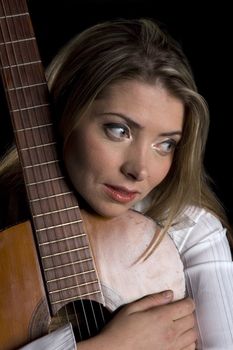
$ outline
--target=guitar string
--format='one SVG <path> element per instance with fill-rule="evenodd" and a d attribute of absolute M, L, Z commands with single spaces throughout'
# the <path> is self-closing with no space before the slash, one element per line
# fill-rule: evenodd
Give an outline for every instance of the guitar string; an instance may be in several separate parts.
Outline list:
<path fill-rule="evenodd" d="M 14 75 L 12 70 L 12 76 L 14 78 Z M 20 71 L 18 71 L 19 75 L 21 74 Z M 25 99 L 24 91 L 23 91 L 23 94 Z M 12 46 L 14 52 L 14 46 Z M 84 314 L 85 314 L 85 310 L 84 310 Z M 33 138 L 34 138 L 34 135 L 33 135 Z M 17 98 L 19 97 L 17 96 Z M 7 23 L 8 26 L 8 23 Z M 30 53 L 30 50 L 29 50 Z M 15 52 L 14 53 L 15 54 Z M 7 51 L 7 50 L 6 50 Z M 7 53 L 8 54 L 8 53 Z M 15 55 L 16 56 L 16 55 Z M 16 57 L 15 57 L 16 58 Z M 30 148 L 30 147 L 29 147 Z M 69 212 L 68 213 L 69 213 Z M 85 275 L 84 275 L 85 276 Z M 73 304 L 74 304 L 74 303 Z M 84 306 L 83 306 L 84 307 Z"/>
<path fill-rule="evenodd" d="M 15 57 L 14 57 L 16 62 L 17 62 L 16 55 L 14 48 L 14 45 L 12 44 L 13 53 Z M 9 37 L 11 37 L 11 34 L 8 26 L 8 22 L 6 18 L 6 22 L 8 31 Z M 12 75 L 13 80 L 15 80 L 14 72 L 13 71 L 11 67 L 10 67 Z M 26 140 L 27 148 L 30 149 L 30 147 L 27 141 L 28 141 L 27 137 Z M 16 90 L 16 97 L 17 101 L 19 98 Z M 35 141 L 34 136 L 32 133 L 33 139 L 33 141 Z M 6 51 L 7 55 L 8 55 L 7 49 L 6 47 Z M 22 120 L 24 125 L 24 117 Z M 37 197 L 39 197 L 38 191 L 37 193 Z M 20 72 L 18 69 L 18 71 L 20 77 Z M 29 154 L 29 159 L 31 156 L 29 152 Z M 16 86 L 16 82 L 13 83 L 15 83 L 14 85 Z M 9 60 L 10 62 L 9 58 L 8 56 L 8 62 Z M 24 95 L 24 99 L 25 100 L 26 100 L 25 97 Z M 19 102 L 18 100 L 18 106 L 19 104 L 20 106 Z M 40 205 L 41 203 L 39 202 L 38 204 Z M 24 90 L 23 89 L 23 94 L 24 94 Z M 30 115 L 27 116 L 30 118 Z M 48 241 L 48 238 L 45 240 Z M 21 80 L 22 82 L 22 78 L 21 76 Z M 31 50 L 27 51 L 30 52 L 30 51 Z M 22 126 L 25 127 L 25 125 Z M 39 170 L 41 170 L 40 168 Z M 30 160 L 31 162 L 31 159 Z M 31 163 L 32 165 L 32 162 Z M 36 189 L 37 191 L 37 188 Z M 50 202 L 49 203 L 50 205 Z"/>
<path fill-rule="evenodd" d="M 14 86 L 17 88 L 16 76 L 15 76 L 11 62 L 8 51 L 7 46 L 11 48 L 12 50 L 13 57 L 15 62 L 16 63 L 14 68 L 17 68 L 18 76 L 19 76 L 21 80 L 20 80 L 22 83 L 22 78 L 19 68 L 18 70 L 17 61 L 18 61 L 17 56 L 14 45 L 13 35 L 14 34 L 10 31 L 13 30 L 11 25 L 11 30 L 8 21 L 9 20 L 10 22 L 11 18 L 13 23 L 13 18 L 8 17 L 6 11 L 5 4 L 3 4 L 3 9 L 5 17 L 6 27 L 5 27 L 9 37 L 10 41 L 6 45 L 7 40 L 6 35 L 3 30 L 2 32 L 2 36 L 5 40 L 5 48 L 6 58 L 8 62 L 8 68 L 11 73 L 11 78 Z M 19 114 L 22 115 L 20 105 L 20 97 L 16 89 L 15 91 L 16 105 L 19 106 Z M 14 127 L 15 131 L 18 128 L 15 120 L 13 116 L 12 120 L 13 120 Z M 30 147 L 28 143 L 28 139 L 26 137 L 25 140 L 25 144 L 29 150 Z M 22 116 L 21 120 L 23 129 L 25 127 L 24 123 L 24 119 Z M 25 103 L 26 99 L 24 89 L 22 89 L 23 94 L 24 101 Z M 32 163 L 31 157 L 30 153 L 28 155 L 30 159 L 31 165 Z M 13 110 L 13 106 L 10 107 L 12 114 L 15 113 L 11 110 Z M 18 36 L 16 32 L 13 33 L 15 34 L 17 38 Z M 10 4 L 8 1 L 8 6 L 10 9 Z M 20 151 L 19 153 L 19 157 L 21 157 Z M 29 120 L 30 119 L 30 115 L 28 115 Z M 21 59 L 23 59 L 22 55 L 21 55 Z M 19 51 L 20 55 L 21 53 L 19 49 Z M 12 27 L 15 29 L 15 26 Z M 19 13 L 20 15 L 20 10 Z M 1 29 L 2 31 L 2 26 Z"/>
<path fill-rule="evenodd" d="M 9 29 L 8 22 L 7 20 L 5 8 L 4 9 L 5 13 L 6 27 L 8 31 L 9 37 L 10 39 L 11 37 L 11 42 L 13 42 L 13 38 L 11 36 L 11 31 Z M 10 64 L 9 65 L 9 69 L 11 70 L 12 79 L 14 82 L 15 87 L 16 85 L 16 83 L 14 74 L 13 70 L 11 66 L 11 64 Z M 15 61 L 16 62 L 17 62 L 16 55 L 13 43 L 12 45 L 12 49 Z M 19 101 L 19 96 L 17 94 L 17 90 L 15 96 L 19 106 L 20 106 Z M 6 47 L 6 55 L 8 59 L 8 62 L 10 63 L 10 61 L 7 49 L 7 45 Z M 28 146 L 27 140 L 28 141 L 26 137 L 26 141 L 27 145 Z M 4 38 L 4 33 L 2 33 L 3 35 Z M 19 70 L 18 73 L 20 73 Z M 23 121 L 24 123 L 24 118 Z M 5 41 L 6 43 L 6 40 Z M 20 77 L 20 74 L 19 75 Z"/>
<path fill-rule="evenodd" d="M 57 275 L 57 271 L 59 271 L 55 269 L 54 271 L 55 273 L 55 278 L 59 278 L 59 275 Z M 52 178 L 50 170 L 50 168 L 48 168 L 49 177 L 50 179 Z M 46 159 L 45 149 L 42 148 L 42 152 L 44 153 L 44 158 Z M 51 182 L 51 186 L 54 193 L 54 182 Z M 52 256 L 53 266 L 56 266 L 56 264 L 53 257 Z M 68 315 L 67 311 L 67 307 L 65 305 L 65 314 Z M 59 286 L 60 282 L 58 282 L 58 289 L 61 289 L 62 286 Z M 71 267 L 73 267 L 73 274 L 75 274 L 74 267 L 74 266 L 71 265 Z M 47 234 L 46 235 L 46 241 L 49 241 Z M 58 239 L 57 235 L 56 234 L 56 229 L 55 231 L 56 239 Z M 70 251 L 70 248 L 68 243 L 68 251 Z M 46 227 L 45 221 L 44 223 L 44 227 Z M 59 318 L 59 314 L 62 312 L 58 312 L 58 316 Z M 48 201 L 48 202 L 50 206 L 50 201 Z M 41 144 L 43 143 L 41 139 Z M 41 136 L 41 134 L 38 135 Z M 42 169 L 39 170 L 42 171 Z M 44 216 L 43 219 L 44 221 Z M 64 237 L 64 232 L 63 235 Z M 81 332 L 80 335 L 81 337 Z M 38 123 L 38 120 L 37 121 Z M 46 150 L 47 152 L 47 149 Z M 62 191 L 61 192 L 62 194 Z M 51 210 L 51 207 L 50 208 Z M 67 244 L 67 241 L 66 242 Z M 69 244 L 69 241 L 68 242 Z M 69 319 L 68 320 L 69 322 Z M 79 328 L 80 330 L 80 327 Z"/>

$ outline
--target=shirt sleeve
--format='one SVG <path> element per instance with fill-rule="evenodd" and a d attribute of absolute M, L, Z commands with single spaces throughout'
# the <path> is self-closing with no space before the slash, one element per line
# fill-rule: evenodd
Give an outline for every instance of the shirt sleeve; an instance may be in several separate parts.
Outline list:
<path fill-rule="evenodd" d="M 66 326 L 62 327 L 55 331 L 43 337 L 38 339 L 23 347 L 19 349 L 22 350 L 72 350 L 76 350 L 77 348 L 76 343 L 71 324 L 67 324 Z"/>
<path fill-rule="evenodd" d="M 202 211 L 193 226 L 173 233 L 172 234 L 178 249 L 179 249 L 184 266 L 187 294 L 193 298 L 196 306 L 196 317 L 199 334 L 198 343 L 198 349 L 207 350 L 229 350 L 233 348 L 233 265 L 228 241 L 226 237 L 226 231 L 222 226 L 218 219 L 209 213 Z"/>

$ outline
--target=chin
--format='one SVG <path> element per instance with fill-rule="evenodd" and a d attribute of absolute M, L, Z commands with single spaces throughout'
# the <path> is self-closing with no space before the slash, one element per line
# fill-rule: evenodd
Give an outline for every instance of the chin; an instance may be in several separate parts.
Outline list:
<path fill-rule="evenodd" d="M 108 218 L 113 218 L 121 215 L 128 211 L 130 209 L 127 207 L 122 206 L 118 207 L 111 207 L 109 204 L 108 206 L 104 208 L 98 207 L 93 208 L 94 211 L 101 216 Z"/>

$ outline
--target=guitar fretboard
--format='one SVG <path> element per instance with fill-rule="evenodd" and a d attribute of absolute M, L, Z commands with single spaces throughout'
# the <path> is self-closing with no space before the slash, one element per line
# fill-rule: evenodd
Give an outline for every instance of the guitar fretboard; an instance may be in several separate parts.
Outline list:
<path fill-rule="evenodd" d="M 34 228 L 43 269 L 49 298 L 53 315 L 63 305 L 78 298 L 89 298 L 102 302 L 102 295 L 93 259 L 87 234 L 85 233 L 76 197 L 71 191 L 65 181 L 57 154 L 52 122 L 48 99 L 48 92 L 42 64 L 40 58 L 26 3 L 24 0 L 0 0 L 0 47 L 2 78 L 6 93 L 10 113 L 21 162 L 34 225 Z"/>

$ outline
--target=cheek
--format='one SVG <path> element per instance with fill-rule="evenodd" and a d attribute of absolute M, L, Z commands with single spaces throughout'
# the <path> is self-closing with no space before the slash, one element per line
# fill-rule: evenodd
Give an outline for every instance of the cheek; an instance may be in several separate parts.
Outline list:
<path fill-rule="evenodd" d="M 164 180 L 168 173 L 171 167 L 172 161 L 171 159 L 165 159 L 161 162 L 159 162 L 152 167 L 150 174 L 150 179 L 151 187 L 154 187 L 158 185 Z"/>
<path fill-rule="evenodd" d="M 76 172 L 76 174 L 79 174 L 78 178 L 87 178 L 100 176 L 111 168 L 111 166 L 115 158 L 112 153 L 108 143 L 107 145 L 102 138 L 101 139 L 95 135 L 95 133 L 86 132 L 82 134 L 80 138 L 77 134 L 72 138 L 70 139 L 66 149 L 66 159 L 70 169 L 73 169 L 72 173 Z"/>
<path fill-rule="evenodd" d="M 85 167 L 91 171 L 93 172 L 100 173 L 100 174 L 107 170 L 112 163 L 114 158 L 111 153 L 111 151 L 108 146 L 104 142 L 99 140 L 100 139 L 92 138 L 88 143 L 87 147 L 82 147 L 82 151 L 80 155 L 80 160 Z"/>

